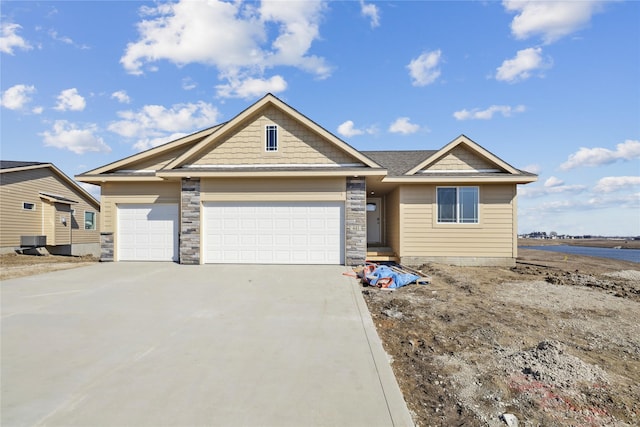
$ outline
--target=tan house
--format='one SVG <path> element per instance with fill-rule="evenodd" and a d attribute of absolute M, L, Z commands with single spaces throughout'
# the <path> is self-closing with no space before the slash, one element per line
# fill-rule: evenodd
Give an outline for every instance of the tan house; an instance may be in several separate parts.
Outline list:
<path fill-rule="evenodd" d="M 463 135 L 438 150 L 366 152 L 358 151 L 274 96 L 269 94 L 227 122 L 79 175 L 76 180 L 101 185 L 101 231 L 102 259 L 116 261 L 139 260 L 176 261 L 184 264 L 233 263 L 361 264 L 367 259 L 393 259 L 410 264 L 432 261 L 482 265 L 514 265 L 517 254 L 517 185 L 536 181 L 536 175 L 517 170 Z"/>
<path fill-rule="evenodd" d="M 19 250 L 47 248 L 48 253 L 66 255 L 100 255 L 100 236 L 98 226 L 100 206 L 99 202 L 85 190 L 51 163 L 10 161 L 2 160 L 0 164 L 0 252 L 7 253 Z"/>

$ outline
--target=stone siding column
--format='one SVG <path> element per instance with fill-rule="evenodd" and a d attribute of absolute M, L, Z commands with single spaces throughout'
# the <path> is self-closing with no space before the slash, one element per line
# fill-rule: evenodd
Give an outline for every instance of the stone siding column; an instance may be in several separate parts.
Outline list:
<path fill-rule="evenodd" d="M 100 232 L 100 262 L 114 262 L 114 239 L 113 232 Z"/>
<path fill-rule="evenodd" d="M 200 264 L 200 232 L 201 228 L 200 223 L 200 179 L 183 178 L 181 185 L 181 201 L 180 224 L 179 249 L 179 260 L 180 264 Z"/>
<path fill-rule="evenodd" d="M 366 183 L 364 177 L 347 177 L 346 188 L 345 227 L 345 246 L 346 264 L 354 266 L 364 264 L 366 259 L 367 244 L 366 241 Z"/>

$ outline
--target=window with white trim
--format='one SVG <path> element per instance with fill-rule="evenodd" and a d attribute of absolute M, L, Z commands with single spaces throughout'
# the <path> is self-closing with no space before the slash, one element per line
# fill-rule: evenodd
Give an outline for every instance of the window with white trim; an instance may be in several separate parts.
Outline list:
<path fill-rule="evenodd" d="M 22 206 L 23 210 L 34 211 L 36 210 L 36 206 L 35 203 L 25 202 L 23 202 Z"/>
<path fill-rule="evenodd" d="M 96 213 L 94 212 L 86 211 L 84 215 L 84 229 L 87 230 L 95 230 L 96 228 Z"/>
<path fill-rule="evenodd" d="M 269 152 L 273 152 L 278 151 L 278 130 L 277 125 L 265 125 L 265 151 Z"/>
<path fill-rule="evenodd" d="M 475 224 L 479 223 L 479 187 L 475 186 L 467 187 L 437 187 L 437 219 L 438 223 L 454 223 Z"/>

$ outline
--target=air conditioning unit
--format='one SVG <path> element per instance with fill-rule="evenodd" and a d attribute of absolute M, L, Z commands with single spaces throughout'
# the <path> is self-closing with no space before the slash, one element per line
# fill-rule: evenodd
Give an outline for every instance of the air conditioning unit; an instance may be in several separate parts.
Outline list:
<path fill-rule="evenodd" d="M 46 235 L 37 235 L 35 236 L 20 236 L 20 243 L 21 247 L 42 247 L 46 246 Z"/>

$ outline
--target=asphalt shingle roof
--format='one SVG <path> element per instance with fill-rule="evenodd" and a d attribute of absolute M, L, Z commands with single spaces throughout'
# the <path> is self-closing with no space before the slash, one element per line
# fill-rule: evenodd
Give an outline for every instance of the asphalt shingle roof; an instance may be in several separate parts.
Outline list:
<path fill-rule="evenodd" d="M 413 150 L 409 151 L 362 151 L 361 153 L 368 157 L 379 165 L 388 170 L 388 176 L 399 176 L 403 175 L 410 170 L 438 151 L 439 150 Z"/>
<path fill-rule="evenodd" d="M 20 161 L 0 160 L 0 169 L 6 169 L 24 167 L 39 165 L 45 164 L 47 163 L 39 162 Z"/>

